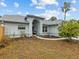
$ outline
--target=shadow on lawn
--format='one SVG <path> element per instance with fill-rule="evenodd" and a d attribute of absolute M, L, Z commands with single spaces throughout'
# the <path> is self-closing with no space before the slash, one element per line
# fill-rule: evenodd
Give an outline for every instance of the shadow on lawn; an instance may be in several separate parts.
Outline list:
<path fill-rule="evenodd" d="M 9 45 L 9 42 L 10 41 L 6 40 L 0 43 L 0 49 L 4 48 Z"/>

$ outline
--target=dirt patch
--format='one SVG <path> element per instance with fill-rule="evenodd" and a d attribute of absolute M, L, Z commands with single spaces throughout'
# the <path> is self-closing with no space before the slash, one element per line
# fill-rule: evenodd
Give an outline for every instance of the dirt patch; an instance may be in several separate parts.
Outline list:
<path fill-rule="evenodd" d="M 79 59 L 79 43 L 75 44 L 71 42 L 71 43 L 63 41 L 53 41 L 45 40 L 41 40 L 35 37 L 31 37 L 33 38 L 18 38 L 18 41 L 17 39 L 13 40 L 10 41 L 9 45 L 4 48 L 0 50 L 0 59 Z"/>

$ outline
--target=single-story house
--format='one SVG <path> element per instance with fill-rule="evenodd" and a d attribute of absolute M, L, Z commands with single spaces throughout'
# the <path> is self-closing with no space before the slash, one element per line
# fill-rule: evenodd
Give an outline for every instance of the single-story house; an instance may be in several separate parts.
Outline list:
<path fill-rule="evenodd" d="M 58 28 L 61 22 L 62 21 L 57 20 L 51 21 L 53 20 L 44 20 L 46 19 L 38 16 L 30 15 L 25 16 L 15 15 L 5 15 L 0 18 L 0 22 L 2 22 L 3 21 L 5 29 L 5 35 L 12 36 L 20 37 L 22 35 L 26 35 L 28 37 L 32 37 L 30 36 L 37 35 L 41 36 L 48 35 L 59 36 L 58 32 L 59 34 Z"/>

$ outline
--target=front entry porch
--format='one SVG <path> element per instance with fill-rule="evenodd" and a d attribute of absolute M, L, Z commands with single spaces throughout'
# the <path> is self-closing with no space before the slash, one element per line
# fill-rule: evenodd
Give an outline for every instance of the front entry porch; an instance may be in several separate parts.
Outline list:
<path fill-rule="evenodd" d="M 29 30 L 28 28 L 29 31 L 28 33 L 30 38 L 31 37 L 34 35 L 42 35 L 43 26 L 43 22 L 44 18 L 39 17 L 35 16 L 27 16 L 27 20 L 29 23 Z"/>
<path fill-rule="evenodd" d="M 38 35 L 39 31 L 39 27 L 40 23 L 38 20 L 33 20 L 32 25 L 32 35 Z"/>

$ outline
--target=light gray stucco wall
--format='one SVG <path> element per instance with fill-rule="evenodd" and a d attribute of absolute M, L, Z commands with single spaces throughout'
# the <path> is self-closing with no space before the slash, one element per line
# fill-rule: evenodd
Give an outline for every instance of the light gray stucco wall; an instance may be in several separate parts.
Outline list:
<path fill-rule="evenodd" d="M 50 35 L 59 36 L 59 35 L 58 32 L 59 34 L 58 27 L 59 26 L 54 26 L 56 25 L 52 26 L 48 26 L 48 34 Z"/>
<path fill-rule="evenodd" d="M 38 18 L 39 22 L 38 29 L 38 34 L 36 35 L 42 35 L 44 33 L 42 32 L 43 26 L 43 20 L 39 19 Z"/>
<path fill-rule="evenodd" d="M 28 25 L 30 24 L 23 24 L 11 23 L 5 23 L 5 35 L 11 36 L 15 35 L 16 37 L 20 37 L 21 33 L 21 30 L 18 29 L 19 24 L 20 25 L 25 26 L 25 30 L 23 30 L 25 33 L 27 37 L 28 35 L 28 30 L 29 32 Z"/>

